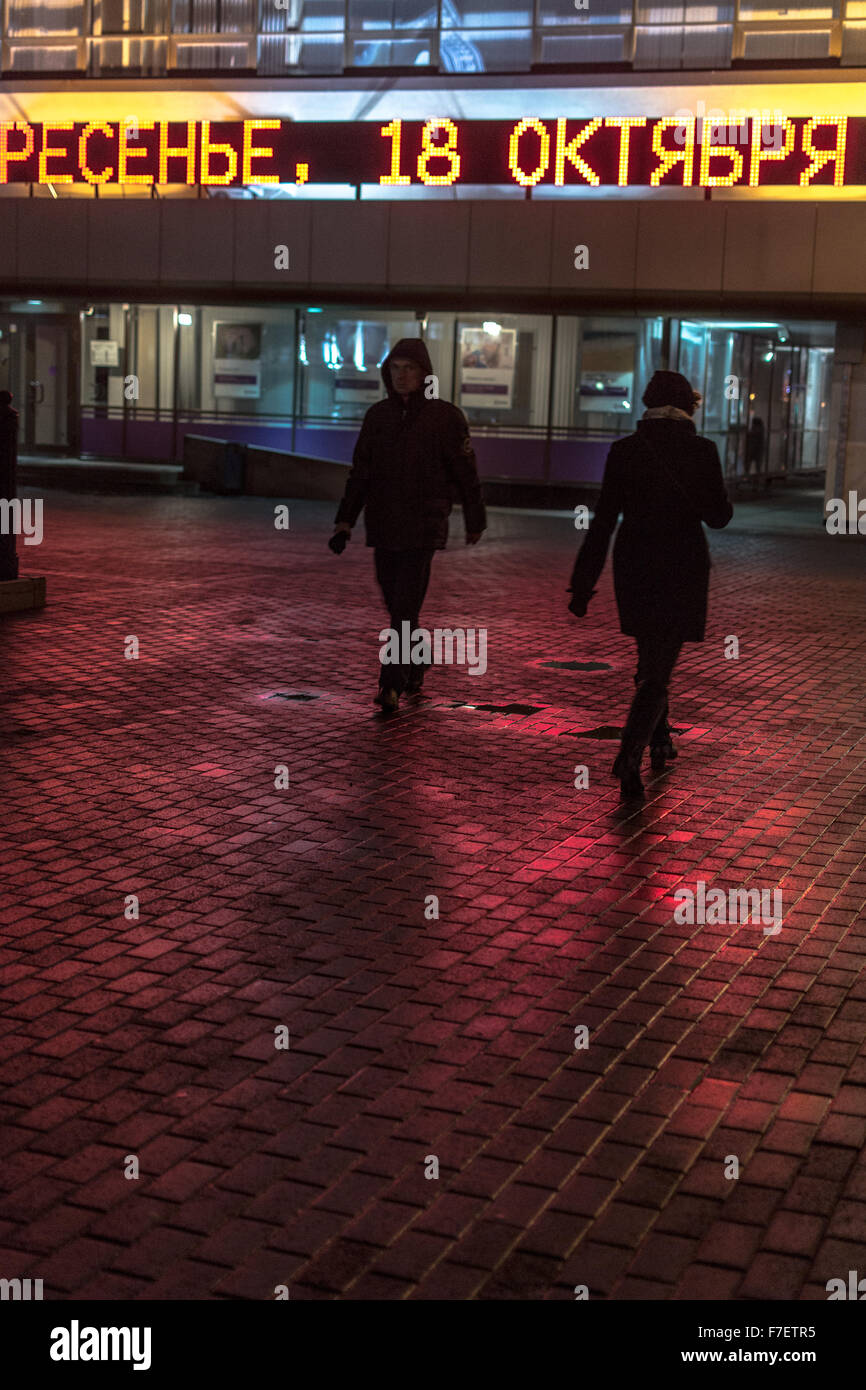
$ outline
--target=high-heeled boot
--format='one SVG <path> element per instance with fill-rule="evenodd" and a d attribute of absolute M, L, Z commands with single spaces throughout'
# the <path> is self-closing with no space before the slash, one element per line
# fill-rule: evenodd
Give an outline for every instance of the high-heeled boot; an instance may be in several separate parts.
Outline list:
<path fill-rule="evenodd" d="M 650 743 L 651 765 L 654 770 L 660 770 L 664 768 L 666 762 L 673 761 L 678 755 L 677 751 L 672 742 L 672 732 L 667 718 L 668 710 L 667 706 L 652 735 Z"/>
<path fill-rule="evenodd" d="M 642 750 L 632 748 L 622 748 L 613 765 L 612 774 L 620 779 L 620 799 L 624 801 L 644 799 L 645 791 L 640 770 Z"/>

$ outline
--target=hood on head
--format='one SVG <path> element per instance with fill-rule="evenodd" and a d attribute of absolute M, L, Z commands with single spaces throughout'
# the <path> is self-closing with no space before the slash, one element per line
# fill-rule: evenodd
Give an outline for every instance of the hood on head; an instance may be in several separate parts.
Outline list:
<path fill-rule="evenodd" d="M 396 393 L 393 386 L 390 367 L 391 359 L 395 357 L 404 357 L 412 360 L 422 367 L 425 377 L 433 373 L 432 364 L 427 347 L 421 339 L 405 338 L 398 341 L 387 355 L 382 364 L 381 369 L 382 378 L 389 396 L 393 397 Z"/>

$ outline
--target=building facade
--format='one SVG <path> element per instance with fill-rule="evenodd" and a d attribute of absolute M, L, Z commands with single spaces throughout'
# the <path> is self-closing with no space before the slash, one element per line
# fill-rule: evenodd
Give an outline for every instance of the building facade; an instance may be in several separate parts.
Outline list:
<path fill-rule="evenodd" d="M 188 432 L 346 461 L 364 411 L 382 392 L 378 365 L 397 337 L 421 334 L 429 344 L 439 393 L 459 404 L 471 422 L 484 474 L 540 482 L 597 483 L 610 441 L 634 427 L 646 378 L 659 365 L 682 369 L 705 395 L 700 427 L 716 439 L 728 474 L 823 475 L 831 496 L 856 487 L 866 471 L 866 370 L 863 365 L 866 95 L 862 69 L 866 7 L 856 3 L 788 7 L 618 4 L 613 0 L 502 0 L 494 10 L 453 0 L 321 0 L 20 4 L 5 0 L 0 101 L 0 246 L 4 267 L 0 320 L 0 384 L 10 387 L 22 414 L 22 453 L 178 459 Z"/>

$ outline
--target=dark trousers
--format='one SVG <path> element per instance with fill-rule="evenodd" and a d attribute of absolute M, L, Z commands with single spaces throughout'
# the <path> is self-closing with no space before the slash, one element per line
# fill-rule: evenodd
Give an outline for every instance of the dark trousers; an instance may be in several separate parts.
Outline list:
<path fill-rule="evenodd" d="M 390 618 L 390 625 L 402 641 L 402 622 L 410 623 L 410 632 L 420 625 L 420 612 L 429 582 L 433 549 L 388 550 L 376 547 L 374 553 L 376 574 Z M 381 664 L 380 668 L 379 689 L 395 689 L 399 694 L 406 687 L 410 674 L 414 674 L 416 681 L 423 676 L 429 659 L 422 665 Z"/>
<path fill-rule="evenodd" d="M 622 737 L 623 751 L 640 755 L 648 743 L 663 742 L 667 726 L 668 704 L 668 686 L 682 647 L 682 638 L 664 632 L 655 632 L 638 637 L 638 664 L 635 676 L 636 692 Z"/>

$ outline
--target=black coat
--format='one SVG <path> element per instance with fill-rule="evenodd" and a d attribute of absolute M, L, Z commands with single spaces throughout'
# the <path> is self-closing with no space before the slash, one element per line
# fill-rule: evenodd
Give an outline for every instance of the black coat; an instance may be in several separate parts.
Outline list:
<path fill-rule="evenodd" d="M 392 386 L 389 364 L 392 356 L 413 357 L 430 377 L 433 369 L 426 347 L 419 339 L 400 340 L 382 364 L 382 376 L 389 396 L 368 409 L 353 453 L 353 464 L 335 520 L 353 525 L 364 508 L 367 545 L 393 550 L 445 548 L 448 534 L 448 519 L 454 500 L 462 503 L 467 534 L 481 533 L 487 524 L 474 451 L 465 417 L 455 405 L 439 399 L 427 399 L 425 386 L 410 395 L 406 406 Z"/>
<path fill-rule="evenodd" d="M 709 551 L 701 522 L 717 530 L 726 526 L 734 513 L 725 490 L 717 448 L 712 441 L 697 435 L 693 421 L 683 418 L 658 418 L 639 421 L 637 433 L 615 442 L 610 450 L 595 514 L 575 564 L 571 584 L 575 606 L 585 608 L 605 563 L 610 538 L 621 512 L 623 517 L 614 546 L 614 583 L 622 633 L 637 637 L 660 632 L 675 633 L 684 641 L 703 641 L 705 629 L 710 565 Z"/>

